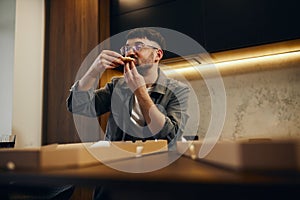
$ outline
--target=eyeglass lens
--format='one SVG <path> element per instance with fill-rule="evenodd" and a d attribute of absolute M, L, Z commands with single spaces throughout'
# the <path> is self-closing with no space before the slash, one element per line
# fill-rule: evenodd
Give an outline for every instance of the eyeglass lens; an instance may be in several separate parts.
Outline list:
<path fill-rule="evenodd" d="M 142 43 L 137 43 L 139 44 L 136 44 L 132 46 L 123 46 L 120 50 L 123 55 L 124 55 L 132 49 L 134 50 L 132 51 L 140 51 L 141 49 L 142 48 L 146 45 Z"/>

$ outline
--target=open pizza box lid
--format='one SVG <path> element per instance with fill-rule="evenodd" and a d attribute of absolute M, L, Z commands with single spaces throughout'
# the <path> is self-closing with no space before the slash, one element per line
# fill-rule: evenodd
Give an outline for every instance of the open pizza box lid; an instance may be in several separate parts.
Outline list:
<path fill-rule="evenodd" d="M 168 151 L 167 140 L 152 140 L 143 142 L 142 141 L 130 142 L 117 142 L 101 141 L 94 143 L 82 143 L 60 144 L 53 144 L 40 147 L 30 148 L 6 148 L 0 149 L 0 167 L 12 170 L 15 169 L 40 169 L 59 168 L 78 167 L 82 166 L 102 163 L 127 158 L 133 158 L 140 157 L 144 155 Z"/>
<path fill-rule="evenodd" d="M 217 142 L 206 156 L 201 156 L 201 147 L 205 144 L 203 140 L 195 141 L 177 142 L 177 151 L 181 154 L 185 155 L 193 159 L 213 164 L 217 166 L 238 170 L 248 171 L 255 170 L 263 170 L 261 171 L 270 170 L 289 170 L 296 171 L 300 169 L 300 140 L 274 139 L 249 139 L 233 141 L 227 140 Z"/>

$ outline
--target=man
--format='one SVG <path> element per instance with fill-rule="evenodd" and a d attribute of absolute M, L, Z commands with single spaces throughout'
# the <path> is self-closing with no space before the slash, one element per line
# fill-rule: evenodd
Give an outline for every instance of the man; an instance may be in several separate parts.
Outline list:
<path fill-rule="evenodd" d="M 111 112 L 107 124 L 105 139 L 112 141 L 163 139 L 167 140 L 169 144 L 169 148 L 173 147 L 177 139 L 181 136 L 188 117 L 187 112 L 187 105 L 189 92 L 189 88 L 182 83 L 173 79 L 167 78 L 159 68 L 159 63 L 163 56 L 163 49 L 165 49 L 165 41 L 161 34 L 154 30 L 149 28 L 138 28 L 130 31 L 126 38 L 126 45 L 121 48 L 121 54 L 110 50 L 103 50 L 83 77 L 72 86 L 70 95 L 67 100 L 67 104 L 68 110 L 74 113 L 81 114 L 93 117 L 98 116 L 107 112 Z M 113 69 L 118 67 L 124 65 L 124 77 L 118 78 L 113 78 L 105 87 L 94 91 L 93 87 L 96 82 L 98 77 L 107 69 Z"/>

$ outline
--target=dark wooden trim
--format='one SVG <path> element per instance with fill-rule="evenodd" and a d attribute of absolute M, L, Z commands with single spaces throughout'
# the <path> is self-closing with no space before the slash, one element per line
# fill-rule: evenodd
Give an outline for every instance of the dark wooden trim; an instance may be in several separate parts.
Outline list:
<path fill-rule="evenodd" d="M 98 26 L 99 34 L 99 43 L 100 43 L 106 39 L 110 36 L 110 0 L 99 0 L 99 28 Z"/>
<path fill-rule="evenodd" d="M 41 144 L 43 145 L 47 144 L 47 119 L 48 119 L 46 114 L 44 114 L 48 112 L 47 106 L 46 106 L 48 103 L 48 95 L 47 91 L 48 85 L 48 78 L 47 73 L 48 75 L 49 61 L 49 43 L 50 27 L 49 29 L 50 21 L 50 12 L 51 0 L 46 0 L 45 3 L 45 30 L 44 49 L 44 63 L 43 86 L 43 101 L 42 114 L 43 112 L 42 119 L 42 139 Z"/>

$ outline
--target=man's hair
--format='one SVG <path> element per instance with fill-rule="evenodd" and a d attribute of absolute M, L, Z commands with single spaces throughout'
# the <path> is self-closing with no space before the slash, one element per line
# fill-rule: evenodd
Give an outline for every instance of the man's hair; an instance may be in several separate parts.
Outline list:
<path fill-rule="evenodd" d="M 151 41 L 153 41 L 159 44 L 159 45 L 162 49 L 166 49 L 166 43 L 164 38 L 160 33 L 153 29 L 149 28 L 136 28 L 132 30 L 131 30 L 127 35 L 125 39 L 128 40 L 128 39 L 141 38 L 146 38 Z"/>

